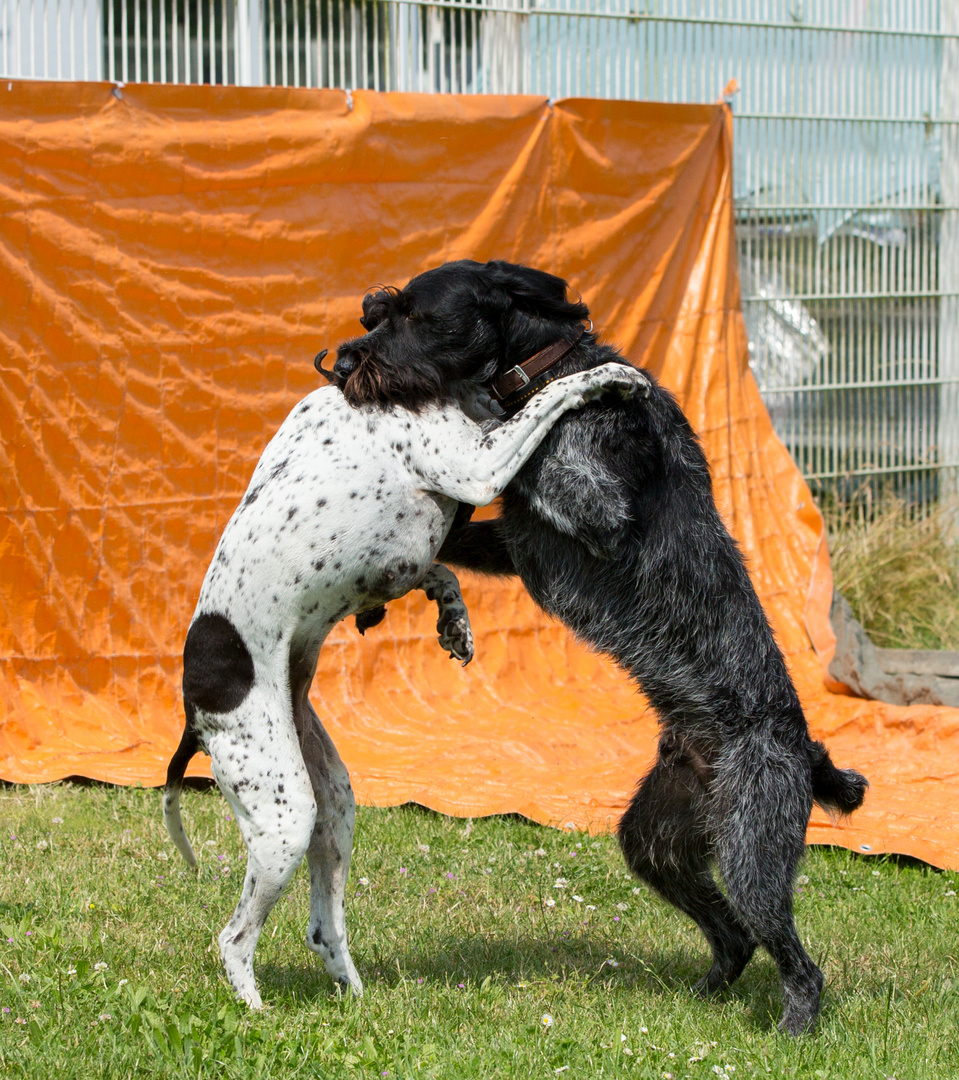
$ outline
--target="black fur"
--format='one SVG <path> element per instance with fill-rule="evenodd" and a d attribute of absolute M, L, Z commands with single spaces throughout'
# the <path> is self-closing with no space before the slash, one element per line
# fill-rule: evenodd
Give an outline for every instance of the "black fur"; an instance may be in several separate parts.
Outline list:
<path fill-rule="evenodd" d="M 208 712 L 229 713 L 244 701 L 254 683 L 254 666 L 252 657 L 240 633 L 227 618 L 219 614 L 209 613 L 198 616 L 190 626 L 184 646 L 182 688 L 186 708 L 199 708 Z"/>
<path fill-rule="evenodd" d="M 201 745 L 195 726 L 195 715 L 197 707 L 213 713 L 227 713 L 237 707 L 247 696 L 254 682 L 254 667 L 251 655 L 240 634 L 229 620 L 219 614 L 203 614 L 191 624 L 184 646 L 182 691 L 186 717 L 184 734 L 168 766 L 165 788 L 171 792 L 180 789 L 190 760 L 200 751 Z"/>
<path fill-rule="evenodd" d="M 713 950 L 713 965 L 696 989 L 703 994 L 723 989 L 736 979 L 759 943 L 769 951 L 780 970 L 786 1002 L 780 1028 L 795 1035 L 812 1029 L 820 1008 L 822 975 L 799 942 L 792 915 L 792 888 L 813 801 L 845 814 L 861 805 L 867 783 L 857 772 L 835 769 L 823 745 L 812 740 L 795 690 L 739 551 L 717 513 L 705 454 L 673 396 L 655 383 L 647 399 L 605 400 L 562 418 L 504 495 L 502 517 L 451 532 L 438 557 L 445 562 L 490 574 L 518 574 L 536 601 L 592 647 L 611 656 L 635 679 L 661 718 L 662 732 L 657 761 L 638 787 L 618 827 L 621 846 L 630 868 L 699 924 Z M 470 379 L 484 385 L 558 338 L 571 339 L 588 313 L 583 304 L 566 300 L 566 284 L 550 274 L 510 264 L 462 262 L 439 267 L 412 280 L 404 290 L 380 291 L 365 305 L 368 334 L 340 352 L 337 375 L 358 402 L 365 384 L 421 405 L 447 394 L 450 381 Z M 589 332 L 559 364 L 562 375 L 621 358 Z M 369 369 L 366 384 L 350 380 L 358 367 Z M 726 892 L 717 887 L 710 868 L 717 862 Z"/>

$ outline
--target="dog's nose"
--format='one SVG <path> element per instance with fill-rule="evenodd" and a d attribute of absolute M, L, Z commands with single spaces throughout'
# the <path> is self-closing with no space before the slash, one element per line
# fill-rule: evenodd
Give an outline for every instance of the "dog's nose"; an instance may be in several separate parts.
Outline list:
<path fill-rule="evenodd" d="M 340 351 L 334 364 L 333 369 L 335 376 L 344 382 L 351 375 L 358 365 L 358 357 L 354 354 L 347 352 Z"/>

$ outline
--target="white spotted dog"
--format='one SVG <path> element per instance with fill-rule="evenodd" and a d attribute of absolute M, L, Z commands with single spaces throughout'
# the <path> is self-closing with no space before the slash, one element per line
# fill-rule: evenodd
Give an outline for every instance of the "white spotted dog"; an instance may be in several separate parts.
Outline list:
<path fill-rule="evenodd" d="M 359 995 L 363 988 L 349 953 L 345 923 L 345 889 L 351 854 L 355 804 L 348 773 L 308 698 L 321 646 L 334 624 L 351 614 L 368 613 L 361 626 L 374 625 L 384 603 L 419 588 L 438 603 L 440 644 L 465 663 L 473 655 L 469 622 L 455 575 L 433 561 L 462 503 L 477 506 L 490 503 L 516 475 L 560 415 L 610 391 L 629 398 L 647 385 L 640 373 L 617 362 L 556 382 L 509 421 L 487 434 L 463 412 L 475 384 L 457 383 L 441 403 L 422 407 L 414 400 L 351 406 L 348 395 L 331 385 L 311 393 L 294 408 L 262 455 L 243 500 L 227 524 L 205 578 L 184 647 L 183 694 L 187 722 L 183 737 L 168 769 L 163 818 L 174 843 L 191 866 L 197 864 L 180 819 L 179 798 L 187 762 L 201 747 L 211 756 L 213 775 L 233 810 L 249 854 L 241 899 L 218 940 L 226 973 L 236 992 L 252 1009 L 262 1007 L 253 972 L 253 954 L 267 916 L 306 853 L 310 870 L 311 894 L 307 941 L 338 985 Z"/>

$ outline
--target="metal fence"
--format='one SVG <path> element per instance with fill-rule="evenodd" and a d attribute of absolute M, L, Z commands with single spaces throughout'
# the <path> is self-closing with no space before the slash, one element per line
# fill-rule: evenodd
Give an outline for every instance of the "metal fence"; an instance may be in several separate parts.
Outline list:
<path fill-rule="evenodd" d="M 753 367 L 779 432 L 812 485 L 848 496 L 866 482 L 887 484 L 918 505 L 959 490 L 959 0 L 405 0 L 0 0 L 0 75 L 30 77 L 290 85 L 464 93 L 524 93 L 681 101 L 715 101 L 730 77 L 735 77 L 735 180 L 744 305 Z"/>

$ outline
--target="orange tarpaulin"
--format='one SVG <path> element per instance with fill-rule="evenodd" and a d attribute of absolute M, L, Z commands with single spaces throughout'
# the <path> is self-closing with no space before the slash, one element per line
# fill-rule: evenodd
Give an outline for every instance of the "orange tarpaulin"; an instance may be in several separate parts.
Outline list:
<path fill-rule="evenodd" d="M 0 777 L 19 782 L 46 781 L 73 774 L 122 783 L 159 784 L 183 723 L 178 691 L 182 643 L 208 559 L 265 443 L 295 401 L 317 384 L 312 355 L 359 331 L 360 297 L 372 283 L 398 283 L 447 259 L 502 257 L 561 273 L 582 293 L 602 334 L 676 390 L 709 455 L 720 509 L 740 542 L 803 696 L 811 726 L 842 764 L 856 765 L 873 781 L 865 807 L 843 826 L 815 814 L 808 839 L 865 851 L 910 853 L 941 866 L 959 867 L 959 710 L 880 705 L 826 692 L 822 677 L 833 641 L 827 618 L 832 582 L 820 519 L 807 488 L 773 431 L 747 364 L 733 237 L 730 114 L 726 108 L 512 97 L 462 97 L 196 87 L 142 87 L 14 82 L 0 88 L 0 423 L 3 491 L 0 512 Z M 367 804 L 417 802 L 457 816 L 516 811 L 542 822 L 606 829 L 653 756 L 656 721 L 624 676 L 538 612 L 519 584 L 466 579 L 478 657 L 467 670 L 448 660 L 435 643 L 435 614 L 420 593 L 392 605 L 386 622 L 362 638 L 345 622 L 324 647 L 313 697 Z"/>

